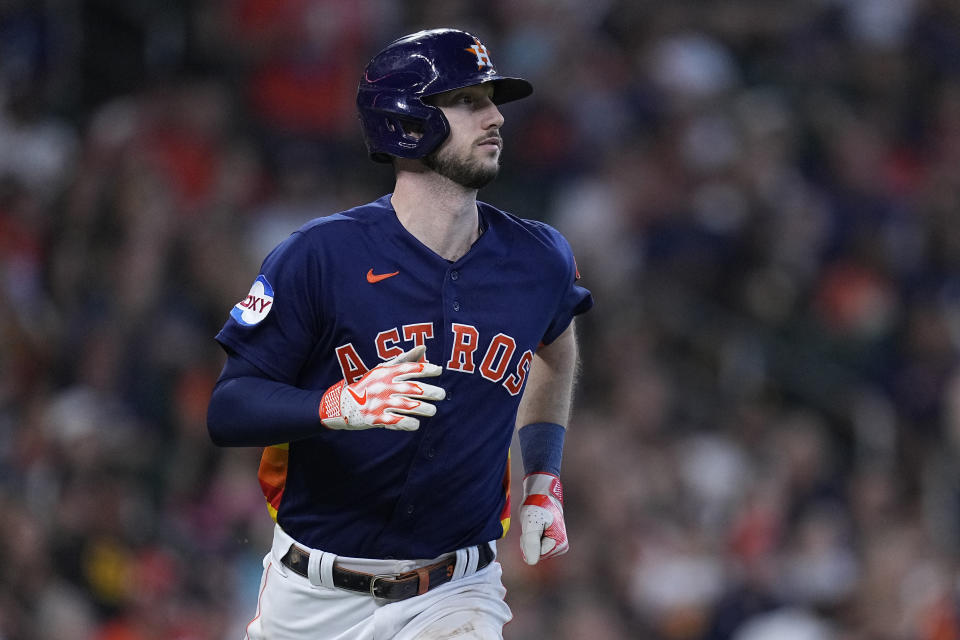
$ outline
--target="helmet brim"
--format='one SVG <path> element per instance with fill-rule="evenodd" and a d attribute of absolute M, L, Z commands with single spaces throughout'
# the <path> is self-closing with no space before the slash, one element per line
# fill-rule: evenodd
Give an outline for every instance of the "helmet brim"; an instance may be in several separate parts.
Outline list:
<path fill-rule="evenodd" d="M 444 88 L 440 91 L 427 91 L 422 94 L 421 99 L 427 98 L 444 93 L 470 86 L 477 86 L 491 83 L 493 87 L 492 101 L 498 105 L 527 97 L 533 93 L 533 87 L 531 83 L 521 78 L 496 76 L 482 78 L 479 82 L 467 82 L 458 86 Z"/>
<path fill-rule="evenodd" d="M 533 88 L 532 84 L 525 80 L 519 78 L 507 77 L 502 77 L 491 81 L 494 86 L 494 92 L 491 100 L 497 105 L 521 99 L 530 96 L 533 92 Z"/>

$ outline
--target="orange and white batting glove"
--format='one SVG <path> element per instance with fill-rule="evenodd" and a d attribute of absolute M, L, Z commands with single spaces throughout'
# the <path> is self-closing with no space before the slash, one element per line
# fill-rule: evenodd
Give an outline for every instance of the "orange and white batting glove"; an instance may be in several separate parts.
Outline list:
<path fill-rule="evenodd" d="M 524 478 L 524 499 L 519 512 L 521 530 L 520 545 L 526 564 L 534 565 L 542 558 L 550 558 L 567 552 L 569 547 L 563 515 L 563 495 L 562 486 L 558 477 L 548 473 L 531 473 Z"/>
<path fill-rule="evenodd" d="M 421 360 L 426 348 L 421 345 L 376 366 L 355 383 L 349 384 L 342 381 L 330 387 L 325 393 L 321 401 L 319 411 L 322 424 L 330 429 L 360 430 L 372 428 L 412 431 L 419 429 L 419 419 L 414 416 L 428 417 L 436 414 L 436 407 L 430 403 L 445 399 L 445 390 L 436 386 L 413 381 L 420 378 L 440 376 L 442 367 Z"/>

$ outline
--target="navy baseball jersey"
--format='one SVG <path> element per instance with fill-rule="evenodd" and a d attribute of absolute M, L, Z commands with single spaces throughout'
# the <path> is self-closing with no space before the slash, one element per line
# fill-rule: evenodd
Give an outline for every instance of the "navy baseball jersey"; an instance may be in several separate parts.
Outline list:
<path fill-rule="evenodd" d="M 380 558 L 426 558 L 502 537 L 509 525 L 509 452 L 517 410 L 535 350 L 557 338 L 577 315 L 593 306 L 591 293 L 575 283 L 579 275 L 568 242 L 549 225 L 512 216 L 482 202 L 477 204 L 484 232 L 462 259 L 450 263 L 419 242 L 398 220 L 387 195 L 370 204 L 308 222 L 269 254 L 247 297 L 236 305 L 216 340 L 275 380 L 305 389 L 324 390 L 342 379 L 353 382 L 379 363 L 419 345 L 426 345 L 426 360 L 444 367 L 442 375 L 429 381 L 447 391 L 434 416 L 420 419 L 420 429 L 411 433 L 375 428 L 361 431 L 327 430 L 318 421 L 316 437 L 265 447 L 259 477 L 272 515 L 286 532 L 305 545 L 346 556 Z"/>

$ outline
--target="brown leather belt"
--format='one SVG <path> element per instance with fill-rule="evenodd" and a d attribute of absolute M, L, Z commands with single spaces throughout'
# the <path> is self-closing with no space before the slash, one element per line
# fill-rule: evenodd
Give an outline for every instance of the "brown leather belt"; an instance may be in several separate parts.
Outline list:
<path fill-rule="evenodd" d="M 454 574 L 457 554 L 453 553 L 449 558 L 431 565 L 401 574 L 371 574 L 349 570 L 334 565 L 332 569 L 333 581 L 336 587 L 372 595 L 376 598 L 395 601 L 402 600 L 425 593 L 429 590 L 450 581 Z M 295 545 L 291 545 L 290 550 L 280 559 L 284 566 L 303 577 L 308 578 L 309 552 Z M 491 563 L 496 555 L 489 544 L 481 544 L 476 547 L 479 555 L 477 567 L 478 571 Z"/>

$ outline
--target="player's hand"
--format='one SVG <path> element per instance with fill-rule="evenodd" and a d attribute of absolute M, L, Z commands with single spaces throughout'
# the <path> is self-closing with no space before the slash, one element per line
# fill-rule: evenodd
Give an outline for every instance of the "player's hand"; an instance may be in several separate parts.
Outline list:
<path fill-rule="evenodd" d="M 533 566 L 542 558 L 548 558 L 566 553 L 569 548 L 563 515 L 563 497 L 562 486 L 558 477 L 547 473 L 532 473 L 524 478 L 524 499 L 519 512 L 521 528 L 520 545 L 525 562 Z"/>
<path fill-rule="evenodd" d="M 327 428 L 334 429 L 359 430 L 373 428 L 411 431 L 419 429 L 419 420 L 416 416 L 428 417 L 436 414 L 436 407 L 430 403 L 445 399 L 445 390 L 436 386 L 413 381 L 419 378 L 439 376 L 443 370 L 440 366 L 420 360 L 425 352 L 425 346 L 420 345 L 375 367 L 352 385 L 342 381 L 329 388 L 324 395 L 319 410 L 321 421 Z"/>

